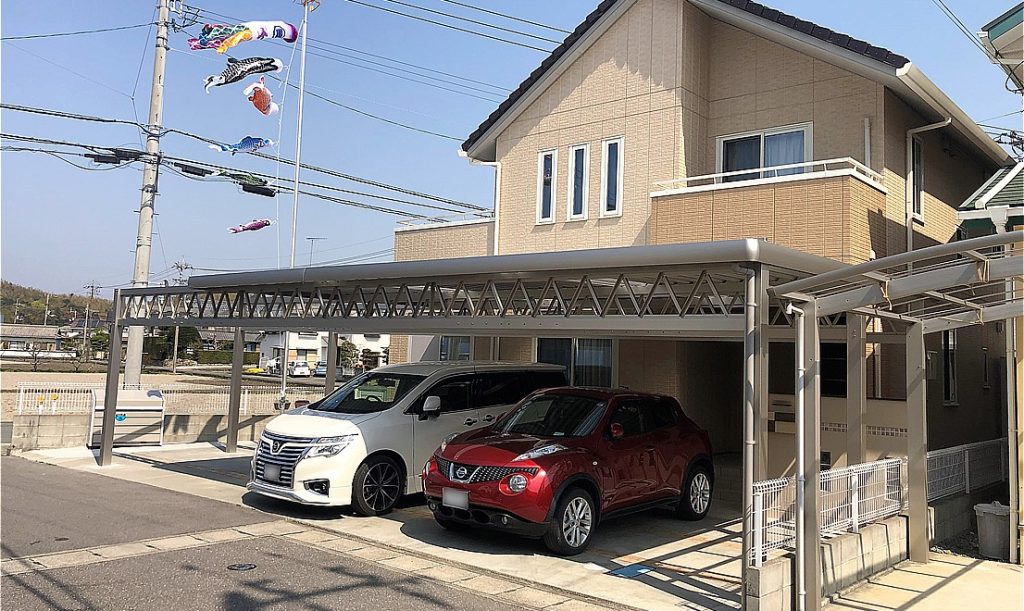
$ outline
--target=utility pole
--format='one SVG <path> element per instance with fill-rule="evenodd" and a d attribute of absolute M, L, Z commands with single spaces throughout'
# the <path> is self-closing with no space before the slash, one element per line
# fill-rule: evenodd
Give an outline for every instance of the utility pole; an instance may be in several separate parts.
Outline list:
<path fill-rule="evenodd" d="M 316 241 L 321 240 L 325 240 L 329 238 L 323 237 L 308 236 L 304 238 L 310 242 L 309 266 L 313 266 L 313 262 L 314 246 Z"/>
<path fill-rule="evenodd" d="M 47 293 L 45 302 L 44 311 L 44 326 L 48 325 L 49 307 L 50 295 L 51 294 Z"/>
<path fill-rule="evenodd" d="M 187 280 L 185 276 L 185 271 L 193 269 L 192 266 L 184 258 L 175 262 L 174 266 L 178 271 L 178 275 L 175 281 L 177 285 L 181 286 L 185 284 Z M 172 360 L 172 374 L 176 374 L 176 368 L 178 355 L 179 337 L 180 325 L 175 325 L 174 330 L 174 336 Z"/>
<path fill-rule="evenodd" d="M 149 117 L 148 116 L 146 150 L 133 277 L 133 288 L 148 287 L 155 201 L 157 195 L 160 154 L 160 143 L 166 58 L 168 44 L 169 0 L 159 0 L 154 62 Z M 137 326 L 129 327 L 128 342 L 125 365 L 125 384 L 137 384 L 141 382 L 143 342 L 145 329 Z"/>
<path fill-rule="evenodd" d="M 99 287 L 94 280 L 89 284 L 83 286 L 83 288 L 91 290 L 86 306 L 83 330 L 83 348 L 87 354 L 91 354 L 91 335 L 89 329 L 89 323 L 91 302 L 95 295 L 95 291 Z M 110 338 L 110 341 L 114 341 L 114 338 Z M 120 342 L 120 337 L 116 339 Z"/>
<path fill-rule="evenodd" d="M 18 311 L 20 307 L 20 298 L 17 298 L 15 304 L 14 310 L 13 321 L 16 324 L 18 321 Z"/>

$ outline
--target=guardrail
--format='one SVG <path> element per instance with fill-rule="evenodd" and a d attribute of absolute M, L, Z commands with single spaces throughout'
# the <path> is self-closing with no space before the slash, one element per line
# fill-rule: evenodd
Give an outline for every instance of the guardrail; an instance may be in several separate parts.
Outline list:
<path fill-rule="evenodd" d="M 892 458 L 836 469 L 821 471 L 819 481 L 819 527 L 821 536 L 831 536 L 846 532 L 857 532 L 861 525 L 900 513 L 906 506 L 906 458 Z M 788 477 L 754 483 L 752 518 L 752 541 L 750 562 L 755 566 L 761 566 L 766 554 L 775 549 L 792 548 L 795 543 L 795 477 Z"/>
<path fill-rule="evenodd" d="M 18 385 L 18 399 L 16 411 L 17 415 L 36 414 L 74 414 L 89 413 L 93 406 L 92 391 L 104 389 L 104 383 L 64 383 L 42 384 L 22 383 Z M 165 412 L 169 414 L 227 414 L 230 392 L 228 386 L 188 383 L 169 383 L 165 384 L 122 385 L 122 389 L 159 389 L 165 397 Z M 272 385 L 243 386 L 240 404 L 240 414 L 275 413 L 280 395 L 280 387 Z M 286 398 L 291 403 L 300 400 L 314 401 L 323 397 L 323 389 L 318 387 L 291 386 L 287 390 Z"/>
<path fill-rule="evenodd" d="M 846 157 L 756 168 L 688 177 L 654 182 L 655 191 L 662 191 L 719 185 L 742 186 L 744 181 L 751 180 L 772 179 L 793 176 L 808 179 L 843 174 L 853 174 L 871 184 L 884 189 L 884 179 L 882 175 L 850 157 Z"/>
<path fill-rule="evenodd" d="M 1007 480 L 1007 438 L 1003 438 L 968 444 L 927 452 L 928 488 L 927 500 L 931 501 L 959 494 L 968 494 L 973 490 Z"/>

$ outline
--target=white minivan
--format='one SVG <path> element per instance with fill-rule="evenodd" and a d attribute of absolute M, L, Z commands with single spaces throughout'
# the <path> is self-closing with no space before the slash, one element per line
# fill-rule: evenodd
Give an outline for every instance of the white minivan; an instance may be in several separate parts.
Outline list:
<path fill-rule="evenodd" d="M 269 421 L 261 436 L 253 459 L 248 489 L 259 494 L 311 505 L 351 505 L 355 512 L 365 515 L 379 515 L 390 511 L 402 496 L 416 490 L 421 468 L 446 437 L 475 427 L 487 425 L 535 390 L 567 385 L 564 368 L 556 365 L 489 362 L 411 362 L 380 367 L 356 377 L 328 396 L 312 404 L 285 412 Z"/>

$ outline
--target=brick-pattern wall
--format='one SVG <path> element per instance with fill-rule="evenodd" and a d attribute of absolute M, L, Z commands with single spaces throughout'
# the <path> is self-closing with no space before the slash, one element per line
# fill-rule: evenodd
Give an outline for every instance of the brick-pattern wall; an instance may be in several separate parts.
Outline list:
<path fill-rule="evenodd" d="M 870 210 L 883 208 L 886 199 L 881 192 L 857 179 L 848 176 L 813 179 L 652 198 L 651 243 L 655 244 L 753 238 L 765 239 L 784 246 L 850 263 L 867 262 L 872 245 L 868 220 Z"/>
<path fill-rule="evenodd" d="M 532 362 L 535 360 L 533 339 L 525 337 L 501 337 L 499 340 L 499 359 L 503 361 L 518 362 Z"/>
<path fill-rule="evenodd" d="M 535 100 L 497 138 L 497 158 L 502 164 L 498 254 L 646 244 L 650 194 L 652 182 L 683 176 L 702 163 L 704 136 L 684 139 L 683 133 L 703 134 L 706 126 L 708 69 L 707 53 L 710 18 L 687 2 L 672 0 L 639 0 Z M 623 137 L 622 217 L 599 218 L 603 138 Z M 569 146 L 585 143 L 590 146 L 588 220 L 567 221 Z M 558 158 L 555 186 L 554 224 L 536 225 L 538 151 L 557 148 Z"/>
<path fill-rule="evenodd" d="M 619 365 L 618 384 L 633 390 L 679 396 L 679 383 L 678 342 L 667 340 L 623 339 L 618 342 L 618 361 Z"/>
<path fill-rule="evenodd" d="M 493 242 L 493 221 L 482 221 L 481 222 L 460 224 L 456 223 L 449 226 L 433 225 L 415 229 L 405 229 L 395 232 L 395 261 L 402 261 L 455 258 L 487 255 L 491 253 Z"/>

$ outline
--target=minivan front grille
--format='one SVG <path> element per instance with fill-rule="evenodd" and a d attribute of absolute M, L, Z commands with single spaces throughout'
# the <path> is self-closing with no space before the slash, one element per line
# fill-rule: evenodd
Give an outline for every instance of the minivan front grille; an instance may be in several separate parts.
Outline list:
<path fill-rule="evenodd" d="M 535 476 L 539 469 L 532 467 L 483 466 L 456 463 L 435 455 L 439 471 L 452 481 L 474 484 L 496 481 L 514 473 L 523 473 Z M 464 476 L 460 477 L 460 469 L 465 469 Z"/>
<path fill-rule="evenodd" d="M 264 432 L 260 439 L 257 449 L 254 469 L 256 478 L 272 484 L 291 487 L 293 483 L 295 466 L 316 438 L 293 437 Z M 272 465 L 280 469 L 280 476 L 277 480 L 267 476 L 267 465 Z"/>

